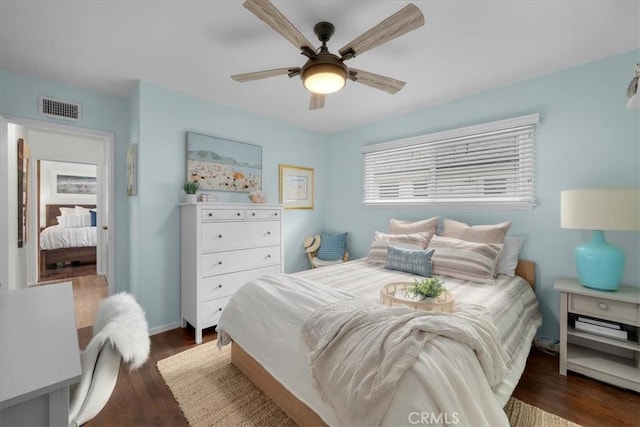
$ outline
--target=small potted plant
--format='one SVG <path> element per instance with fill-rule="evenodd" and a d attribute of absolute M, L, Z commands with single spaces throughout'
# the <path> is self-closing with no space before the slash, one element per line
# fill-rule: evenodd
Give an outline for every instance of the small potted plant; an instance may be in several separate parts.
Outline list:
<path fill-rule="evenodd" d="M 185 200 L 188 203 L 193 203 L 197 201 L 197 194 L 196 194 L 200 186 L 200 184 L 196 181 L 188 181 L 183 184 L 183 189 L 186 195 Z"/>
<path fill-rule="evenodd" d="M 414 284 L 407 287 L 405 291 L 408 295 L 414 299 L 430 303 L 436 302 L 437 298 L 446 290 L 444 283 L 438 276 L 433 276 L 431 277 L 426 277 L 420 280 L 414 280 Z"/>

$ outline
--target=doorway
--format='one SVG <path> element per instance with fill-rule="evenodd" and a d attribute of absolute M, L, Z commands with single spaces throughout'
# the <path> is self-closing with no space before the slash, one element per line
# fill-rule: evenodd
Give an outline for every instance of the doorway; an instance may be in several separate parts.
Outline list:
<path fill-rule="evenodd" d="M 113 133 L 27 119 L 1 117 L 0 136 L 3 147 L 0 160 L 8 169 L 7 179 L 0 186 L 0 196 L 9 201 L 0 214 L 0 234 L 3 239 L 1 251 L 7 254 L 0 266 L 0 280 L 6 290 L 16 289 L 41 283 L 39 275 L 40 248 L 39 239 L 43 218 L 46 222 L 46 205 L 72 205 L 70 207 L 95 211 L 97 241 L 95 247 L 96 255 L 95 274 L 104 276 L 108 287 L 108 295 L 113 293 L 112 277 L 114 277 L 113 254 L 114 249 L 110 242 L 115 230 L 114 217 L 114 140 Z M 42 181 L 34 178 L 46 173 L 52 175 L 51 170 L 62 166 L 76 168 L 81 167 L 95 167 L 95 202 L 83 199 L 77 188 L 71 199 L 49 201 L 49 203 L 40 203 Z M 28 172 L 31 176 L 26 213 L 27 240 L 20 249 L 10 237 L 16 235 L 18 220 L 15 216 L 17 211 L 17 201 L 16 180 L 11 178 L 18 173 L 14 160 L 15 146 L 17 139 L 22 139 L 29 144 L 30 159 Z M 89 178 L 88 174 L 81 171 L 69 171 L 58 175 L 65 176 L 72 181 L 77 177 Z M 57 176 L 46 185 L 64 185 L 64 177 L 58 180 Z M 66 260 L 62 265 L 54 256 L 56 267 L 68 265 Z M 85 259 L 79 263 L 69 260 L 69 264 L 83 264 Z M 71 186 L 78 183 L 71 182 Z"/>

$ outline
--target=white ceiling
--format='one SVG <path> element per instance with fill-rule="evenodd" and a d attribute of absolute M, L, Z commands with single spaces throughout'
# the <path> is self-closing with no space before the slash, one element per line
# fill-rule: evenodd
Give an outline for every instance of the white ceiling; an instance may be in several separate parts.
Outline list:
<path fill-rule="evenodd" d="M 413 0 L 425 15 L 426 25 L 347 62 L 350 66 L 407 81 L 404 89 L 394 96 L 350 81 L 342 91 L 327 96 L 325 109 L 308 111 L 309 95 L 298 78 L 278 77 L 244 83 L 232 81 L 229 75 L 267 69 L 302 65 L 305 59 L 292 45 L 242 6 L 242 0 L 225 1 L 113 0 L 0 0 L 0 68 L 126 96 L 139 79 L 323 133 L 329 133 L 364 124 L 631 50 L 640 47 L 640 0 L 497 0 L 493 1 L 473 0 Z M 317 42 L 312 27 L 319 21 L 331 21 L 337 32 L 327 46 L 335 53 L 345 44 L 405 5 L 407 1 L 295 1 L 273 0 L 274 5 L 312 42 Z M 633 76 L 633 64 L 629 63 L 629 79 Z"/>

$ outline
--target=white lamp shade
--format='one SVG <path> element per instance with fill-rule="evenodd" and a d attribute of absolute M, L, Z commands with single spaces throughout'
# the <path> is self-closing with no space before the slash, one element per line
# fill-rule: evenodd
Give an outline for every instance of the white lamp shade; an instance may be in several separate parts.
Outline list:
<path fill-rule="evenodd" d="M 590 189 L 566 190 L 561 192 L 561 227 L 572 229 L 623 231 L 640 231 L 640 189 Z"/>

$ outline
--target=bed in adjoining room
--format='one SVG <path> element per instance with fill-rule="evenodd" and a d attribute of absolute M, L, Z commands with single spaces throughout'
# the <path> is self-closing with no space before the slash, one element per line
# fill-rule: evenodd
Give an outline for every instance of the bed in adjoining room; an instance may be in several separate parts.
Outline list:
<path fill-rule="evenodd" d="M 39 277 L 44 278 L 58 267 L 63 265 L 96 264 L 97 227 L 95 221 L 95 205 L 55 204 L 47 204 L 46 209 L 46 227 L 40 231 L 39 240 Z"/>
<path fill-rule="evenodd" d="M 458 234 L 459 238 L 436 235 L 432 218 L 421 222 L 396 222 L 395 233 L 376 233 L 367 257 L 341 264 L 291 274 L 264 276 L 241 287 L 223 311 L 218 327 L 218 345 L 232 344 L 232 362 L 300 425 L 414 425 L 427 417 L 430 424 L 487 425 L 509 425 L 503 409 L 523 373 L 533 338 L 543 319 L 534 290 L 534 262 L 517 260 L 522 240 L 505 236 L 508 224 L 501 233 L 487 238 L 504 243 L 479 243 L 487 237 L 474 235 L 475 229 Z M 415 310 L 404 307 L 388 307 L 380 303 L 380 290 L 389 283 L 410 283 L 424 276 L 393 267 L 387 260 L 387 252 L 400 248 L 414 258 L 433 249 L 431 256 L 433 274 L 440 276 L 455 302 L 454 313 Z M 398 233 L 406 227 L 428 222 L 428 231 Z M 460 223 L 450 222 L 449 232 Z"/>

